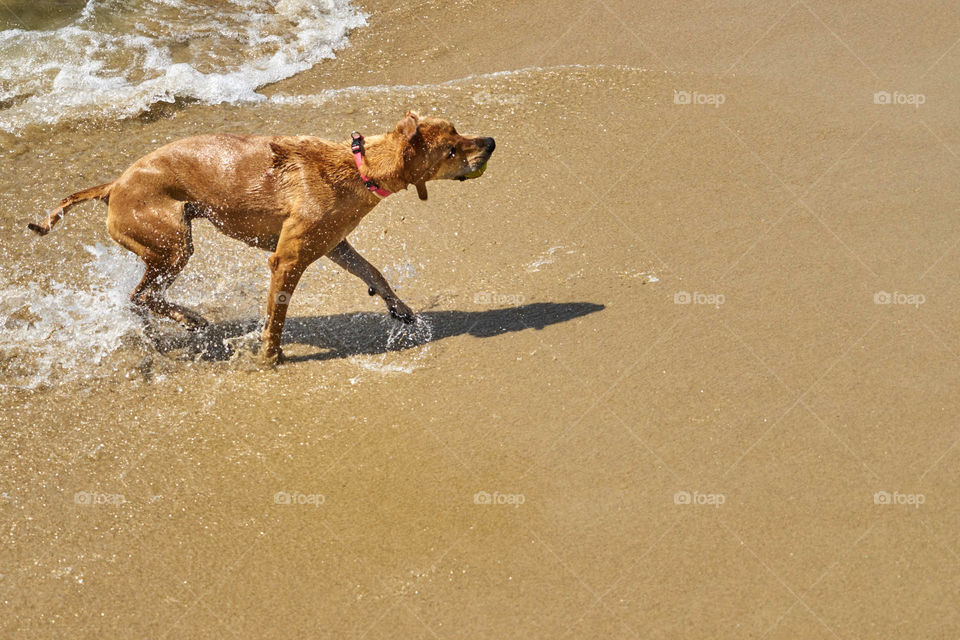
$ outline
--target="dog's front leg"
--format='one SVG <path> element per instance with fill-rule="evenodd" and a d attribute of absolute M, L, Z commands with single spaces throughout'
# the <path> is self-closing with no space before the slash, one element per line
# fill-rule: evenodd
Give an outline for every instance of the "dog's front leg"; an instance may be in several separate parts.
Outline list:
<path fill-rule="evenodd" d="M 330 251 L 327 255 L 334 263 L 364 281 L 368 286 L 370 295 L 378 294 L 385 302 L 391 315 L 407 323 L 412 323 L 415 318 L 414 312 L 397 296 L 381 273 L 365 259 L 344 239 Z"/>
<path fill-rule="evenodd" d="M 298 238 L 285 238 L 282 233 L 276 251 L 267 259 L 272 273 L 268 298 L 266 320 L 261 337 L 261 358 L 268 363 L 273 364 L 282 361 L 281 338 L 287 312 L 294 291 L 303 272 L 312 261 L 303 244 Z"/>

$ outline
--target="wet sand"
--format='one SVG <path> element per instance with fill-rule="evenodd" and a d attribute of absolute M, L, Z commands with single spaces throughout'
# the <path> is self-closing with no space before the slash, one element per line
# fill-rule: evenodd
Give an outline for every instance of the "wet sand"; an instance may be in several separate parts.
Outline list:
<path fill-rule="evenodd" d="M 180 105 L 134 121 L 32 132 L 2 141 L 0 256 L 28 302 L 5 322 L 9 335 L 41 325 L 64 296 L 78 309 L 38 342 L 4 347 L 0 495 L 0 636 L 46 638 L 184 638 L 403 637 L 765 638 L 948 637 L 960 632 L 960 505 L 956 496 L 960 367 L 958 91 L 960 10 L 947 4 L 904 7 L 776 2 L 722 9 L 706 4 L 640 8 L 628 2 L 366 2 L 370 22 L 335 59 L 264 90 L 272 101 L 241 106 Z M 385 201 L 356 229 L 352 244 L 384 272 L 423 321 L 402 335 L 360 282 L 322 262 L 307 272 L 294 299 L 284 347 L 290 363 L 260 371 L 248 353 L 266 291 L 266 255 L 196 226 L 197 252 L 170 296 L 203 311 L 215 327 L 195 338 L 163 322 L 155 345 L 133 329 L 89 347 L 76 346 L 83 334 L 133 325 L 109 279 L 137 279 L 136 260 L 109 246 L 102 204 L 75 208 L 54 235 L 36 241 L 23 227 L 63 195 L 115 176 L 134 159 L 164 142 L 200 132 L 309 133 L 338 139 L 391 126 L 408 107 L 451 118 L 461 130 L 496 137 L 498 150 L 481 180 L 432 185 L 426 204 L 411 191 Z"/>

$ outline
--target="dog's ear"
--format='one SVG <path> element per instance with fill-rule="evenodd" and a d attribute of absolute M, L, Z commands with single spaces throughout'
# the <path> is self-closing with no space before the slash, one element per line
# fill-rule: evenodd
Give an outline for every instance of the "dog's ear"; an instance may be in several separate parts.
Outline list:
<path fill-rule="evenodd" d="M 409 142 L 418 134 L 419 116 L 415 111 L 408 111 L 404 118 L 397 123 L 396 130 L 404 136 Z"/>
<path fill-rule="evenodd" d="M 395 130 L 402 135 L 408 142 L 412 142 L 416 138 L 419 133 L 419 115 L 413 111 L 408 111 L 403 119 L 398 122 Z M 428 195 L 424 181 L 414 182 L 417 190 L 418 196 L 421 200 L 428 200 Z"/>

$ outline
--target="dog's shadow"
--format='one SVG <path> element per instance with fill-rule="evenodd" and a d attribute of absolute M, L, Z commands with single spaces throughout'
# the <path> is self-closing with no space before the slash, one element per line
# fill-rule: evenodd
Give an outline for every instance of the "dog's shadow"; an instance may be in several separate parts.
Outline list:
<path fill-rule="evenodd" d="M 359 355 L 371 355 L 414 348 L 446 338 L 465 334 L 485 338 L 528 329 L 538 330 L 550 325 L 567 321 L 605 309 L 604 305 L 585 302 L 568 303 L 538 303 L 479 311 L 428 311 L 418 314 L 415 324 L 404 325 L 382 313 L 365 312 L 289 318 L 284 329 L 283 343 L 308 345 L 317 349 L 317 353 L 288 356 L 287 361 L 306 361 L 339 359 Z M 256 342 L 255 332 L 261 325 L 258 319 L 240 321 L 216 322 L 200 331 L 187 334 L 180 332 L 152 336 L 153 346 L 162 353 L 177 352 L 183 357 L 209 361 L 223 361 L 232 358 L 244 341 L 252 347 Z"/>

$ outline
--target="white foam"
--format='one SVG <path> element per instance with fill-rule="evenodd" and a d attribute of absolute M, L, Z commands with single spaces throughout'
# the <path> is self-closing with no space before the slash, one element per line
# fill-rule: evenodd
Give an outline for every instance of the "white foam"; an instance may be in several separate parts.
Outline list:
<path fill-rule="evenodd" d="M 93 259 L 84 266 L 85 283 L 78 287 L 55 281 L 44 286 L 32 281 L 25 284 L 0 284 L 0 360 L 3 364 L 3 375 L 0 379 L 0 388 L 36 388 L 50 382 L 76 378 L 91 378 L 110 355 L 116 351 L 126 337 L 135 337 L 140 329 L 140 321 L 130 308 L 128 296 L 143 274 L 143 265 L 135 256 L 118 247 L 98 245 L 84 247 Z"/>
<path fill-rule="evenodd" d="M 269 103 L 279 105 L 320 105 L 342 96 L 369 94 L 411 93 L 452 88 L 473 83 L 479 84 L 488 80 L 524 77 L 547 73 L 559 73 L 600 69 L 607 69 L 631 72 L 648 72 L 646 68 L 633 66 L 597 64 L 592 65 L 568 64 L 569 65 L 537 66 L 468 75 L 439 82 L 410 85 L 406 84 L 384 85 L 353 85 L 336 89 L 326 90 L 317 94 L 302 94 L 298 95 L 276 94 L 269 98 Z"/>
<path fill-rule="evenodd" d="M 13 104 L 0 111 L 0 129 L 15 134 L 30 124 L 51 124 L 97 116 L 124 117 L 139 114 L 158 102 L 172 102 L 181 97 L 208 103 L 261 101 L 266 99 L 256 89 L 304 71 L 346 45 L 349 30 L 366 25 L 366 16 L 356 11 L 348 0 L 280 0 L 272 3 L 259 0 L 141 0 L 119 4 L 90 0 L 73 23 L 52 31 L 8 30 L 0 33 L 0 100 L 12 100 Z"/>
<path fill-rule="evenodd" d="M 424 316 L 417 316 L 416 322 L 409 325 L 398 323 L 392 320 L 388 320 L 388 333 L 386 341 L 387 352 L 376 355 L 366 355 L 354 356 L 353 360 L 361 369 L 381 374 L 409 374 L 418 369 L 420 363 L 430 351 L 430 343 L 433 339 L 434 333 L 432 322 Z M 404 350 L 403 362 L 396 362 L 396 357 L 393 350 Z M 351 385 L 360 380 L 359 376 L 351 379 Z M 411 347 L 416 347 L 415 354 L 410 353 Z"/>
<path fill-rule="evenodd" d="M 156 374 L 158 342 L 174 344 L 186 334 L 178 325 L 153 318 L 149 338 L 144 335 L 144 322 L 132 309 L 128 297 L 143 274 L 143 262 L 123 248 L 99 244 L 83 247 L 89 256 L 75 281 L 68 283 L 56 277 L 48 282 L 23 278 L 15 282 L 0 280 L 0 389 L 33 389 L 68 383 L 93 384 L 142 376 L 141 363 Z M 219 256 L 190 266 L 168 293 L 169 299 L 199 310 L 212 321 L 258 320 L 265 299 L 267 281 L 261 270 L 252 269 L 249 261 Z M 357 315 L 362 327 L 337 336 L 337 341 L 358 351 L 348 358 L 362 373 L 386 375 L 410 374 L 419 368 L 429 352 L 435 331 L 428 316 L 419 316 L 413 325 L 400 324 L 385 314 L 371 327 L 368 311 Z M 245 334 L 223 338 L 228 352 L 234 352 L 243 367 L 259 343 L 260 331 L 258 326 Z M 413 279 L 415 266 L 409 261 L 398 261 L 393 269 Z M 188 350 L 175 356 L 179 368 L 186 359 L 202 359 L 202 354 Z M 310 313 L 310 294 L 297 297 L 300 312 Z M 314 313 L 323 314 L 322 298 L 317 298 Z"/>
<path fill-rule="evenodd" d="M 554 255 L 557 251 L 565 247 L 561 245 L 549 248 L 546 252 L 541 253 L 535 260 L 525 265 L 526 272 L 533 273 L 540 271 L 540 268 L 546 265 L 553 264 L 555 260 Z"/>

